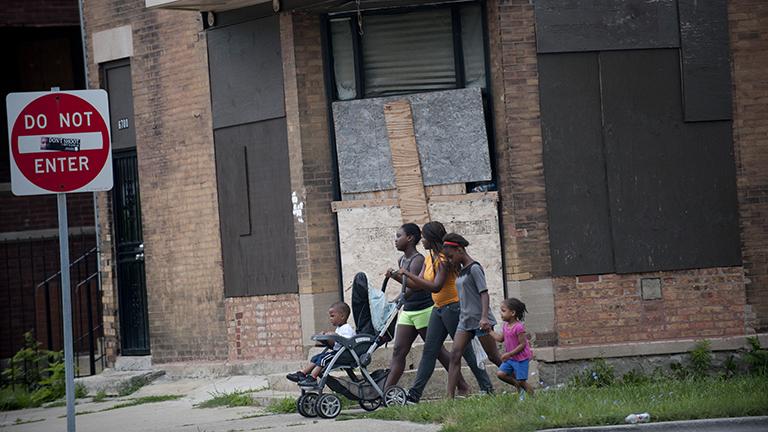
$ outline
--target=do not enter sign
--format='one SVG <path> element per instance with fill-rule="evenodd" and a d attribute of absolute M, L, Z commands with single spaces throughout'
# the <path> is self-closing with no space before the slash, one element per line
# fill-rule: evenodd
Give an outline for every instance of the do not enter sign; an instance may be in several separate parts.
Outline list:
<path fill-rule="evenodd" d="M 111 152 L 107 93 L 103 90 L 85 90 L 81 91 L 12 93 L 6 97 L 10 149 L 12 190 L 15 195 L 30 195 L 110 190 L 112 186 Z"/>

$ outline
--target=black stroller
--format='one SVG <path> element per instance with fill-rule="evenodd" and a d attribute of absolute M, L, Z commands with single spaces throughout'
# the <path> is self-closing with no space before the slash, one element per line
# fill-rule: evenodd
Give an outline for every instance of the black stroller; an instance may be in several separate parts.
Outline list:
<path fill-rule="evenodd" d="M 325 387 L 352 400 L 358 400 L 359 406 L 368 411 L 373 411 L 382 405 L 389 406 L 405 405 L 407 394 L 403 388 L 396 386 L 383 389 L 390 369 L 380 369 L 369 373 L 367 367 L 371 362 L 374 351 L 392 338 L 397 313 L 403 305 L 406 282 L 404 277 L 400 295 L 396 301 L 396 306 L 386 318 L 386 324 L 376 335 L 361 333 L 375 329 L 371 323 L 371 312 L 367 304 L 360 303 L 362 289 L 368 290 L 365 274 L 359 273 L 355 278 L 353 297 L 353 314 L 356 326 L 361 332 L 349 339 L 338 335 L 314 335 L 312 340 L 332 345 L 338 342 L 342 347 L 327 365 L 315 386 L 300 386 L 302 393 L 296 402 L 297 410 L 304 417 L 336 418 L 342 409 L 342 402 L 335 393 L 323 393 Z M 329 374 L 335 370 L 345 370 L 349 379 L 333 377 Z M 389 278 L 385 278 L 382 288 L 384 292 Z M 354 370 L 359 368 L 360 377 Z"/>

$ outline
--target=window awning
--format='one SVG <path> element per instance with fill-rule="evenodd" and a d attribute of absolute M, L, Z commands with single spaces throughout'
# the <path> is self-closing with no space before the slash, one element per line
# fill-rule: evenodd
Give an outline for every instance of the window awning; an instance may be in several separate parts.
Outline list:
<path fill-rule="evenodd" d="M 220 12 L 251 6 L 262 5 L 275 2 L 279 4 L 279 10 L 303 10 L 311 12 L 332 13 L 337 12 L 354 11 L 357 7 L 357 2 L 352 0 L 145 0 L 145 7 L 152 8 L 173 9 Z M 383 9 L 430 4 L 441 4 L 463 2 L 468 0 L 360 0 L 360 9 L 364 10 L 375 9 Z"/>

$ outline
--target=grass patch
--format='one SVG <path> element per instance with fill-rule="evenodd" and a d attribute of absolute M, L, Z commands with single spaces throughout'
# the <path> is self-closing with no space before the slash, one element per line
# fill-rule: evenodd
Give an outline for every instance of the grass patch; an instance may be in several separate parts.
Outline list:
<path fill-rule="evenodd" d="M 32 398 L 32 394 L 21 388 L 13 389 L 9 387 L 0 388 L 0 411 L 4 411 L 22 409 L 30 407 L 39 406 Z"/>
<path fill-rule="evenodd" d="M 708 418 L 768 415 L 768 377 L 754 377 L 738 377 L 726 380 L 714 378 L 653 382 L 631 385 L 615 385 L 589 388 L 569 387 L 557 390 L 538 392 L 535 398 L 519 402 L 515 394 L 503 394 L 498 396 L 426 403 L 410 406 L 384 409 L 365 415 L 365 417 L 392 420 L 404 420 L 425 423 L 442 423 L 444 431 L 469 431 L 499 432 L 511 430 L 526 431 L 549 428 L 621 424 L 628 413 L 649 412 L 653 422 Z"/>
<path fill-rule="evenodd" d="M 134 399 L 103 409 L 97 412 L 113 410 L 123 408 L 150 403 L 155 403 L 159 402 L 170 401 L 180 399 L 183 395 L 159 395 L 155 396 L 150 396 L 142 397 Z"/>
<path fill-rule="evenodd" d="M 296 412 L 296 399 L 285 397 L 287 398 L 276 399 L 271 401 L 269 405 L 265 408 L 267 412 L 275 414 L 287 414 Z"/>
<path fill-rule="evenodd" d="M 101 390 L 96 393 L 96 395 L 92 398 L 92 402 L 103 402 L 105 399 L 106 401 L 107 396 L 104 390 Z"/>
<path fill-rule="evenodd" d="M 123 397 L 133 394 L 146 384 L 145 380 L 139 379 L 132 379 L 118 390 L 118 396 Z"/>
<path fill-rule="evenodd" d="M 196 408 L 234 407 L 247 406 L 253 405 L 253 400 L 250 393 L 254 392 L 250 390 L 245 390 L 241 391 L 237 391 L 230 393 L 220 392 L 210 393 L 213 397 L 210 399 L 195 405 Z"/>
<path fill-rule="evenodd" d="M 13 424 L 14 425 L 20 425 L 34 423 L 43 421 L 46 419 L 38 419 L 24 420 L 20 418 L 17 418 Z"/>

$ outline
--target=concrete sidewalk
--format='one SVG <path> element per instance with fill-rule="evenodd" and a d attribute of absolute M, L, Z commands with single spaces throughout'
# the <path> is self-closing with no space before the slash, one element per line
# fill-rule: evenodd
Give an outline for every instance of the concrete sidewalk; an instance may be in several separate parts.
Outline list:
<path fill-rule="evenodd" d="M 352 420 L 342 421 L 305 418 L 296 413 L 276 415 L 267 412 L 266 407 L 274 398 L 297 397 L 299 392 L 281 392 L 267 389 L 268 383 L 266 376 L 232 376 L 216 378 L 190 378 L 172 379 L 164 376 L 143 387 L 130 396 L 110 398 L 102 402 L 93 402 L 90 398 L 78 400 L 76 423 L 79 432 L 99 432 L 113 430 L 124 432 L 219 432 L 267 430 L 271 432 L 287 431 L 296 432 L 333 430 L 339 432 L 351 432 L 359 430 L 405 432 L 434 432 L 440 429 L 440 425 L 424 425 L 401 422 L 392 422 L 369 420 Z M 53 407 L 4 412 L 0 413 L 0 430 L 12 432 L 60 432 L 66 430 L 66 407 Z M 262 406 L 254 406 L 231 408 L 196 408 L 195 404 L 208 400 L 217 394 L 230 393 L 236 391 L 253 391 L 254 400 Z M 180 399 L 112 409 L 116 405 L 143 397 L 163 395 L 178 395 Z"/>
<path fill-rule="evenodd" d="M 768 416 L 755 417 L 727 418 L 679 421 L 651 423 L 626 425 L 620 425 L 574 428 L 548 429 L 540 432 L 626 432 L 630 431 L 641 432 L 763 432 L 768 431 Z"/>

